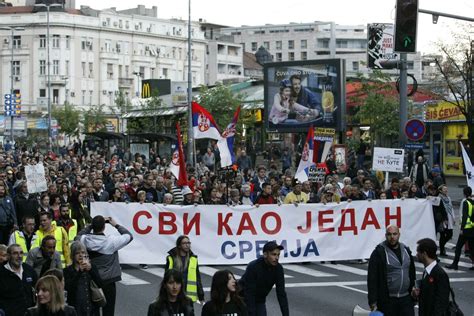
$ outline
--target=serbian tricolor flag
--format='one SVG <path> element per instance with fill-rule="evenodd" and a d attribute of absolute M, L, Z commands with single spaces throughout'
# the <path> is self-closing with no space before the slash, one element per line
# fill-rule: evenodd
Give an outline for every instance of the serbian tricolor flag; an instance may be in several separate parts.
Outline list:
<path fill-rule="evenodd" d="M 307 138 L 303 147 L 303 150 L 301 155 L 301 159 L 297 170 L 295 174 L 295 178 L 299 180 L 300 182 L 307 181 L 308 177 L 309 167 L 316 165 L 313 161 L 314 131 L 313 127 L 311 126 L 308 132 Z"/>
<path fill-rule="evenodd" d="M 314 140 L 314 153 L 313 162 L 316 163 L 320 163 L 325 162 L 330 152 L 332 144 L 332 142 L 330 141 Z"/>
<path fill-rule="evenodd" d="M 235 134 L 236 132 L 236 127 L 240 112 L 240 105 L 234 114 L 233 120 L 227 127 L 222 134 L 222 137 L 219 139 L 217 144 L 220 154 L 221 162 L 220 160 L 221 167 L 225 167 L 233 165 L 235 161 L 235 156 L 233 148 Z"/>
<path fill-rule="evenodd" d="M 208 111 L 196 102 L 192 101 L 192 113 L 193 133 L 195 139 L 201 139 L 208 138 L 218 140 L 221 138 L 221 134 L 217 126 L 217 125 L 212 116 Z"/>
<path fill-rule="evenodd" d="M 176 177 L 177 181 L 177 186 L 184 186 L 188 185 L 186 169 L 183 147 L 180 128 L 179 123 L 176 124 L 177 132 L 177 139 L 178 139 L 176 148 L 173 154 L 170 164 L 170 170 L 172 174 Z"/>

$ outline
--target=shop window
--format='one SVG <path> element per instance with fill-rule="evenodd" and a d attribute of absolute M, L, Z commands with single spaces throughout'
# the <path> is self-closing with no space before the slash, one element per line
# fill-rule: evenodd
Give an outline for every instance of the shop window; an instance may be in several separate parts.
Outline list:
<path fill-rule="evenodd" d="M 457 140 L 446 140 L 445 144 L 446 148 L 446 156 L 455 157 L 457 157 L 458 156 L 457 151 Z"/>

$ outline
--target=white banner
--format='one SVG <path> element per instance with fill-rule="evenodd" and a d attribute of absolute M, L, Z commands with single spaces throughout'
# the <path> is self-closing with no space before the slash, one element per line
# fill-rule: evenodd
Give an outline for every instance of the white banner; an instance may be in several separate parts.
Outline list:
<path fill-rule="evenodd" d="M 47 184 L 45 176 L 45 170 L 43 165 L 44 164 L 40 163 L 35 165 L 25 165 L 25 172 L 27 183 L 28 193 L 35 193 L 47 191 Z"/>
<path fill-rule="evenodd" d="M 374 147 L 373 162 L 373 170 L 382 171 L 392 172 L 396 172 L 400 173 L 403 172 L 404 160 L 404 149 L 383 148 L 379 147 Z"/>
<path fill-rule="evenodd" d="M 293 262 L 347 260 L 368 258 L 376 245 L 385 239 L 385 227 L 394 224 L 401 227 L 401 241 L 415 250 L 417 240 L 428 237 L 435 240 L 434 220 L 430 201 L 423 199 L 355 201 L 349 203 L 283 205 L 262 205 L 258 208 L 250 206 L 229 207 L 225 205 L 178 206 L 157 204 L 121 203 L 96 202 L 91 204 L 93 216 L 100 214 L 113 217 L 118 223 L 131 231 L 134 237 L 133 241 L 120 252 L 121 263 L 136 264 L 142 263 L 153 264 L 164 264 L 168 251 L 175 246 L 175 241 L 179 235 L 189 235 L 193 252 L 198 255 L 201 264 L 245 264 L 262 255 L 263 245 L 270 240 L 275 240 L 286 247 L 280 257 L 280 262 Z M 115 229 L 107 224 L 106 234 L 117 234 Z"/>
<path fill-rule="evenodd" d="M 461 141 L 459 144 L 460 144 L 462 151 L 463 160 L 466 171 L 466 175 L 467 185 L 472 188 L 473 192 L 474 190 L 474 168 L 470 159 L 470 158 L 463 145 Z"/>

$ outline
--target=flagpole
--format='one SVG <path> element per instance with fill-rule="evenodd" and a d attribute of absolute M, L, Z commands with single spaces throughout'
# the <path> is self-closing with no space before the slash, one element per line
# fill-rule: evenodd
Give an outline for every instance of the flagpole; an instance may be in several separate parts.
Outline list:
<path fill-rule="evenodd" d="M 195 166 L 194 154 L 195 150 L 193 129 L 192 118 L 192 73 L 191 62 L 192 58 L 191 49 L 192 45 L 191 44 L 191 0 L 188 0 L 188 60 L 188 131 L 187 154 L 187 160 L 191 165 Z"/>

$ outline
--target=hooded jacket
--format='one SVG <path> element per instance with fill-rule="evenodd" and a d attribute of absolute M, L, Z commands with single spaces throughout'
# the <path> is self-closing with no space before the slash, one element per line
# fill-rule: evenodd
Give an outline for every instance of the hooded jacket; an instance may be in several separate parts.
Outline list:
<path fill-rule="evenodd" d="M 108 284 L 122 280 L 121 279 L 121 271 L 118 254 L 118 250 L 123 248 L 133 240 L 133 236 L 125 227 L 118 225 L 115 227 L 120 234 L 120 236 L 112 235 L 107 236 L 102 233 L 92 234 L 92 228 L 90 224 L 78 234 L 78 239 L 87 247 L 91 261 L 97 268 L 103 284 Z"/>

